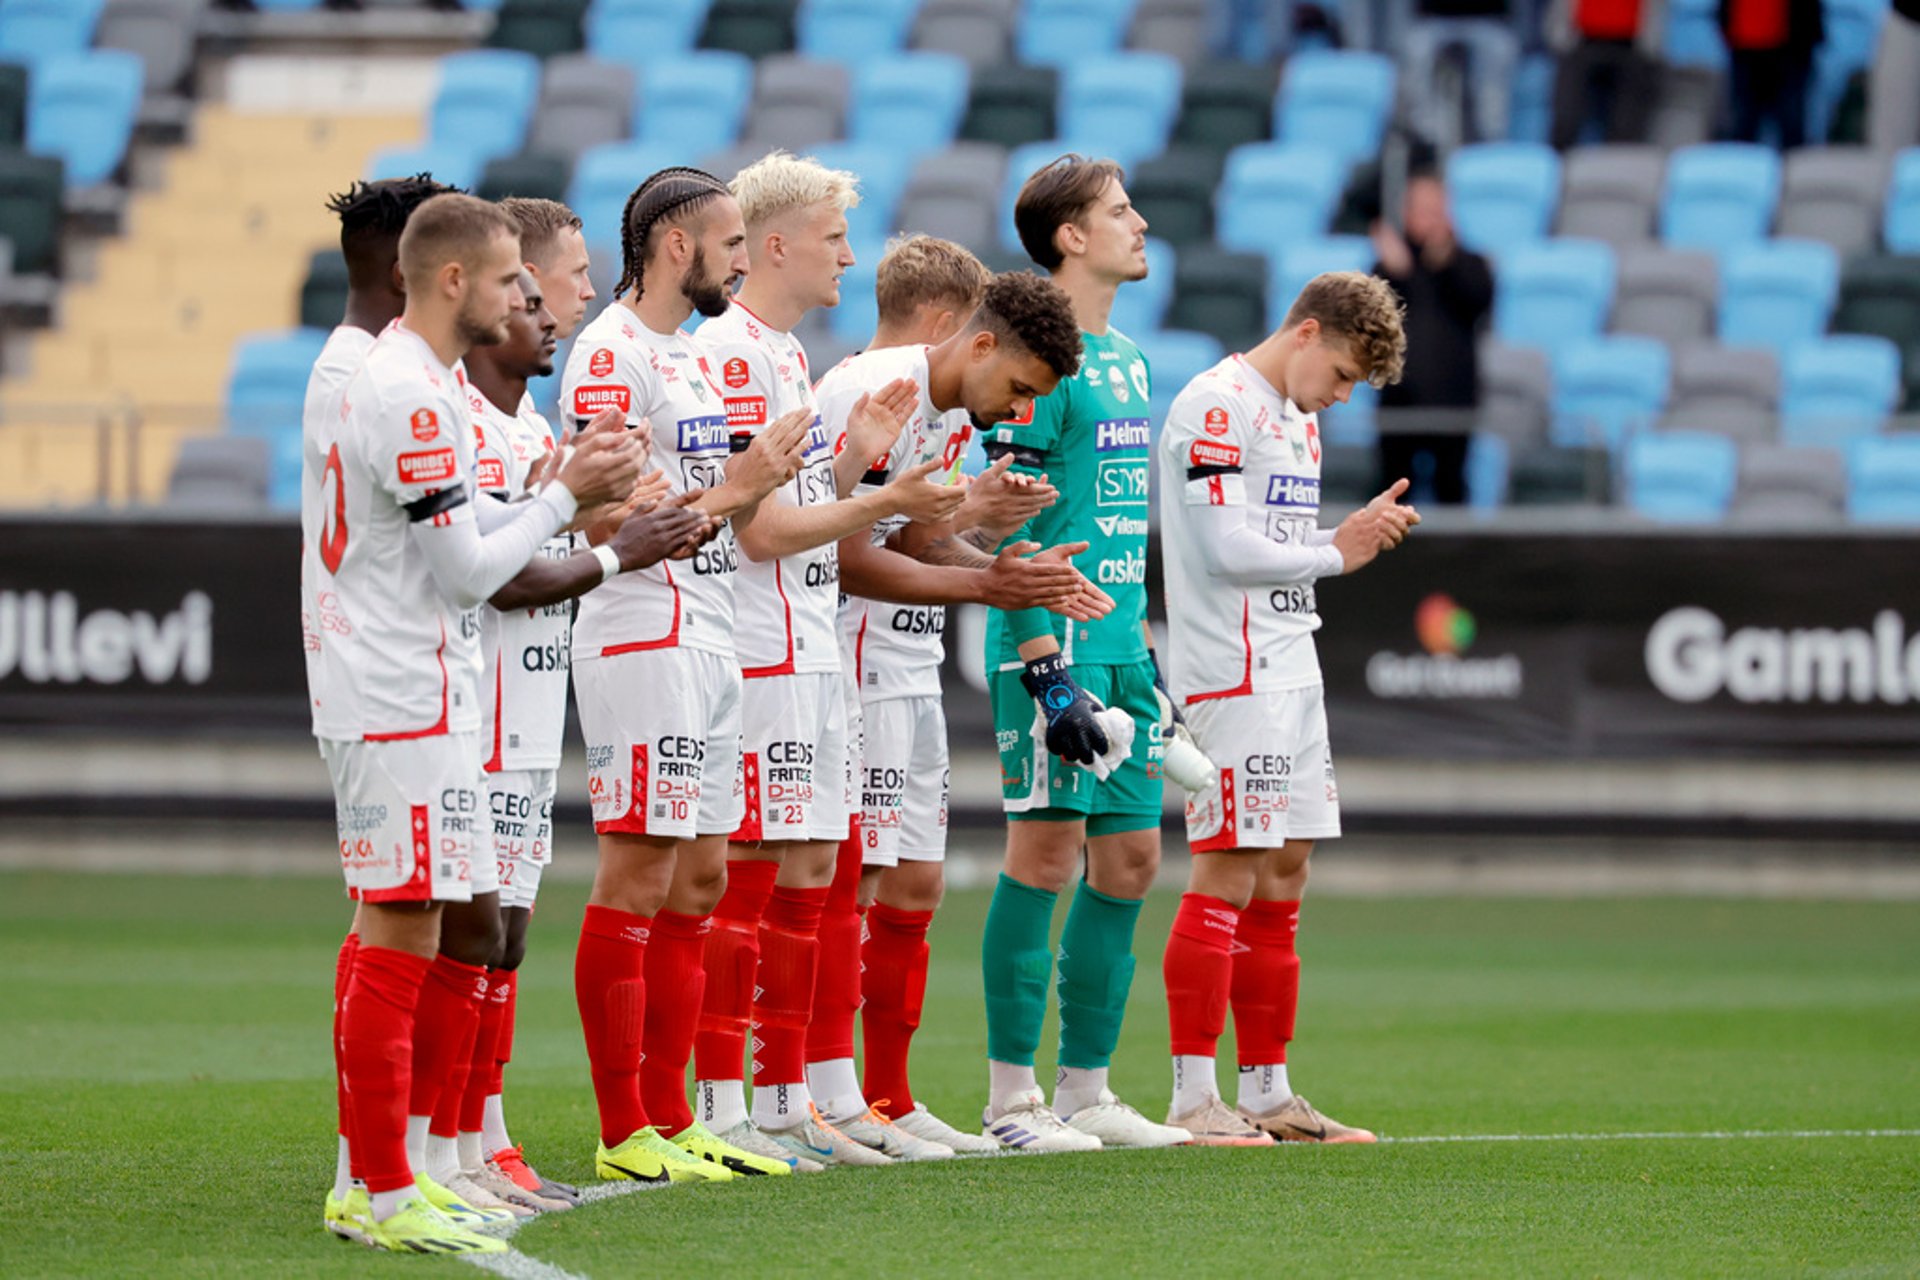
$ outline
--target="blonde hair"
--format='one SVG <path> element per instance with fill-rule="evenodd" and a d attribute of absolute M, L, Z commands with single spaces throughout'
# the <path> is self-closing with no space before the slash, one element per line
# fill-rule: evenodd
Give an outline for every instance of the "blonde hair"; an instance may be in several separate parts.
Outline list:
<path fill-rule="evenodd" d="M 1377 388 L 1398 382 L 1402 374 L 1407 343 L 1403 325 L 1404 307 L 1394 289 L 1382 278 L 1359 272 L 1326 272 L 1310 280 L 1291 305 L 1281 328 L 1290 329 L 1310 318 L 1319 322 L 1323 337 L 1352 343 L 1354 357 L 1363 365 L 1367 382 Z"/>
<path fill-rule="evenodd" d="M 966 317 L 979 305 L 991 275 L 973 252 L 951 241 L 923 234 L 897 236 L 889 242 L 877 267 L 876 296 L 881 322 L 908 322 L 921 305 L 951 303 L 956 312 Z"/>
<path fill-rule="evenodd" d="M 740 171 L 729 185 L 747 226 L 752 229 L 786 213 L 829 202 L 841 213 L 859 204 L 858 177 L 850 171 L 830 169 L 811 157 L 796 157 L 778 148 Z"/>

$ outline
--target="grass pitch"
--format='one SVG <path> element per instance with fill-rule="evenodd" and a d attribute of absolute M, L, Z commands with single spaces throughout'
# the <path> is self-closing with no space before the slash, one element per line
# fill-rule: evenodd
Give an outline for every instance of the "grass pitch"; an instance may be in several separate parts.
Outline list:
<path fill-rule="evenodd" d="M 1011 1158 L 640 1193 L 528 1225 L 514 1240 L 524 1275 L 752 1274 L 1358 1274 L 1914 1274 L 1920 1271 L 1920 1136 L 1593 1138 Z M 1920 1130 L 1920 910 L 1911 904 L 1610 900 L 1321 900 L 1308 902 L 1301 935 L 1305 974 L 1293 1083 L 1330 1114 L 1392 1137 Z M 0 1273 L 10 1276 L 323 1276 L 474 1273 L 454 1260 L 385 1257 L 334 1241 L 318 1222 L 333 1159 L 329 1010 L 333 956 L 348 912 L 334 881 L 72 876 L 0 874 Z M 574 1181 L 589 1179 L 594 1117 L 570 987 L 573 940 L 585 887 L 558 883 L 544 894 L 524 978 L 507 1113 L 540 1168 Z M 938 919 L 925 1025 L 915 1048 L 920 1098 L 958 1124 L 978 1114 L 985 1083 L 976 948 L 986 894 L 955 893 Z M 1140 971 L 1114 1086 L 1152 1115 L 1164 1109 L 1168 1082 L 1158 951 L 1175 902 L 1157 894 L 1140 922 Z"/>

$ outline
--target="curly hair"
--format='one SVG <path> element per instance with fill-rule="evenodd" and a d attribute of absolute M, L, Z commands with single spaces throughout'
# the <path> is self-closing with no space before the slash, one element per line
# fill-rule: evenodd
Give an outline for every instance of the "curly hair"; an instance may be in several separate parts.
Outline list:
<path fill-rule="evenodd" d="M 436 181 L 427 171 L 406 177 L 355 182 L 345 191 L 329 195 L 324 207 L 339 218 L 341 250 L 349 265 L 350 277 L 365 285 L 384 275 L 395 254 L 397 240 L 415 209 L 438 195 L 464 194 L 460 188 Z"/>
<path fill-rule="evenodd" d="M 1037 356 L 1061 379 L 1070 378 L 1079 372 L 1083 348 L 1081 333 L 1066 293 L 1056 285 L 1032 272 L 1004 272 L 992 278 L 969 325 L 969 330 L 989 330 L 1000 340 Z"/>
<path fill-rule="evenodd" d="M 679 221 L 697 212 L 717 198 L 730 195 L 729 187 L 707 171 L 677 165 L 656 172 L 643 181 L 628 198 L 622 215 L 622 273 L 612 296 L 623 298 L 629 289 L 640 292 L 643 272 L 655 227 L 664 220 Z"/>
<path fill-rule="evenodd" d="M 1377 388 L 1398 382 L 1402 375 L 1407 343 L 1404 328 L 1404 305 L 1386 280 L 1363 272 L 1326 272 L 1309 281 L 1289 308 L 1281 328 L 1292 328 L 1310 318 L 1318 322 L 1324 336 L 1350 342 L 1370 384 Z"/>
<path fill-rule="evenodd" d="M 1018 237 L 1029 258 L 1044 270 L 1056 271 L 1065 260 L 1056 242 L 1056 233 L 1063 224 L 1080 224 L 1111 181 L 1124 181 L 1124 170 L 1116 161 L 1068 153 L 1048 163 L 1028 178 L 1017 196 L 1014 218 Z"/>
<path fill-rule="evenodd" d="M 887 246 L 877 268 L 876 295 L 881 322 L 908 322 L 921 305 L 951 303 L 958 314 L 970 314 L 977 306 L 991 275 L 972 252 L 954 242 L 923 234 L 896 236 Z"/>

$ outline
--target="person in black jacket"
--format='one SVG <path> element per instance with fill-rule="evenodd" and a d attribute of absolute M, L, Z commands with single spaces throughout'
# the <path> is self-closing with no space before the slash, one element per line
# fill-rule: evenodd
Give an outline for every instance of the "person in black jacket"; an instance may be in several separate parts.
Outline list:
<path fill-rule="evenodd" d="M 1465 462 L 1471 413 L 1479 398 L 1476 339 L 1493 306 L 1493 281 L 1487 259 L 1458 245 L 1444 184 L 1436 170 L 1418 170 L 1406 182 L 1401 230 L 1382 218 L 1373 224 L 1372 236 L 1378 261 L 1373 272 L 1389 281 L 1404 302 L 1408 352 L 1402 381 L 1382 391 L 1381 409 L 1460 409 L 1458 430 L 1394 431 L 1391 416 L 1384 417 L 1378 451 L 1383 477 L 1412 477 L 1416 494 L 1430 485 L 1432 502 L 1457 504 L 1466 501 Z"/>
<path fill-rule="evenodd" d="M 1732 138 L 1739 141 L 1760 142 L 1763 124 L 1770 120 L 1776 125 L 1776 145 L 1785 150 L 1801 146 L 1806 140 L 1807 105 L 1815 48 L 1824 38 L 1822 0 L 1720 0 L 1718 15 L 1730 55 L 1730 82 L 1733 104 Z"/>

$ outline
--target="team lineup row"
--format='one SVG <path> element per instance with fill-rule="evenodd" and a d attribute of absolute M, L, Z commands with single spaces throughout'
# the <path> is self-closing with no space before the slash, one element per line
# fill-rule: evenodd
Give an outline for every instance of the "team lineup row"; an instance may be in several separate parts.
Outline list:
<path fill-rule="evenodd" d="M 894 242 L 878 267 L 879 326 L 869 347 L 816 378 L 793 331 L 809 310 L 837 305 L 857 176 L 775 151 L 728 182 L 682 167 L 648 176 L 626 203 L 616 296 L 595 318 L 580 220 L 551 200 L 484 202 L 421 177 L 359 185 L 336 199 L 352 292 L 310 380 L 304 417 L 302 600 L 313 727 L 336 792 L 341 863 L 356 914 L 335 968 L 340 1154 L 324 1222 L 336 1235 L 401 1252 L 498 1252 L 488 1223 L 577 1205 L 578 1190 L 538 1175 L 508 1135 L 502 1092 L 529 916 L 553 845 L 551 814 L 569 682 L 585 738 L 598 861 L 575 961 L 575 986 L 600 1122 L 599 1178 L 692 1183 L 977 1154 L 1371 1139 L 1292 1093 L 1285 1066 L 1299 983 L 1294 937 L 1312 843 L 1340 832 L 1315 643 L 1315 579 L 1358 570 L 1419 522 L 1400 482 L 1328 531 L 1319 529 L 1319 412 L 1363 381 L 1397 379 L 1405 349 L 1398 302 L 1383 281 L 1343 272 L 1312 280 L 1276 332 L 1179 391 L 1157 446 L 1149 438 L 1151 371 L 1136 345 L 1106 323 L 1116 290 L 1145 276 L 1144 230 L 1114 163 L 1066 155 L 1027 181 L 1015 219 L 1038 273 L 991 274 L 963 247 L 919 235 Z M 939 679 L 946 604 L 990 606 L 985 659 L 1009 825 L 1006 857 L 981 940 L 990 1092 L 979 1130 L 952 1127 L 913 1099 L 909 1069 L 945 855 L 948 746 Z M 1132 977 L 1134 921 L 1158 867 L 1165 777 L 1186 788 L 1191 874 L 1164 956 L 1175 1083 L 1167 1123 L 1153 1123 L 1106 1086 Z M 1157 467 L 1171 636 L 1165 676 L 1146 622 L 1146 531 Z M 1060 1039 L 1051 1104 L 1035 1078 L 1058 896 L 1072 888 L 1057 968 Z M 562 379 L 560 440 L 526 391 L 578 330 Z M 1214 1055 L 1232 1008 L 1240 1069 L 1237 1107 L 1221 1100 Z M 978 431 L 990 465 L 968 481 L 960 471 Z"/>

